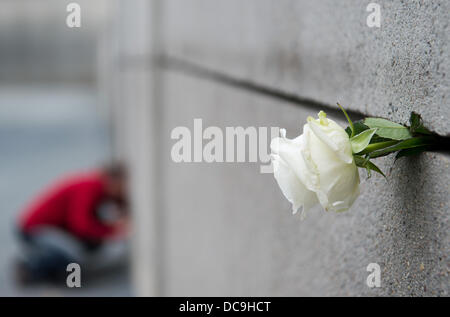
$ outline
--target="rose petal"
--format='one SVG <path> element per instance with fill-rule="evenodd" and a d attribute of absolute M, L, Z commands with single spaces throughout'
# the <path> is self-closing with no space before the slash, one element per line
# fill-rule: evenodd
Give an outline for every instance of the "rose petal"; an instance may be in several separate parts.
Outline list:
<path fill-rule="evenodd" d="M 316 196 L 314 192 L 308 190 L 286 162 L 279 156 L 273 153 L 272 157 L 273 161 L 274 175 L 277 182 L 282 192 L 286 198 L 292 205 L 292 209 L 294 214 L 302 207 L 302 216 L 314 205 L 318 202 Z"/>
<path fill-rule="evenodd" d="M 308 120 L 308 124 L 310 128 L 317 137 L 331 149 L 336 152 L 339 158 L 345 162 L 350 164 L 353 160 L 351 146 L 349 142 L 349 138 L 347 134 L 343 128 L 336 124 L 333 120 L 327 119 L 329 125 L 325 126 L 321 125 L 315 120 Z"/>
<path fill-rule="evenodd" d="M 341 209 L 350 207 L 357 196 L 356 192 L 359 187 L 359 176 L 357 168 L 354 162 L 348 164 L 339 159 L 338 154 L 327 145 L 319 139 L 315 133 L 310 133 L 307 128 L 305 134 L 308 138 L 308 142 L 312 160 L 315 164 L 319 178 L 320 185 L 316 192 L 320 203 L 327 210 L 337 211 Z M 337 202 L 343 202 L 340 204 L 334 204 Z"/>

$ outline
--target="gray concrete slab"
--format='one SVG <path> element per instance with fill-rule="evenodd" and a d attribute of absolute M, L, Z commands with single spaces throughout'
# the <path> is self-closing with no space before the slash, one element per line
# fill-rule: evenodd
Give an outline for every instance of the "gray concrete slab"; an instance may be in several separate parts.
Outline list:
<path fill-rule="evenodd" d="M 446 119 L 450 117 L 449 96 L 450 88 L 449 21 L 450 3 L 446 1 L 375 1 L 381 5 L 381 28 L 369 28 L 366 24 L 368 2 L 354 0 L 334 1 L 280 0 L 220 1 L 198 0 L 164 0 L 161 12 L 166 54 L 242 79 L 331 105 L 339 102 L 347 108 L 360 111 L 364 114 L 389 118 L 401 123 L 407 123 L 411 110 L 421 113 L 426 124 L 438 133 L 449 135 L 450 129 Z"/>
<path fill-rule="evenodd" d="M 271 174 L 260 174 L 258 163 L 174 163 L 169 155 L 174 141 L 169 138 L 172 128 L 184 125 L 192 130 L 194 118 L 202 118 L 204 127 L 249 126 L 279 126 L 287 129 L 289 138 L 298 135 L 308 115 L 316 115 L 309 110 L 206 81 L 168 72 L 163 77 L 164 105 L 163 128 L 161 132 L 163 163 L 161 167 L 164 205 L 160 225 L 164 229 L 162 238 L 164 295 L 177 296 L 348 296 L 389 296 L 434 295 L 448 296 L 449 208 L 449 157 L 429 152 L 418 157 L 401 159 L 394 164 L 393 157 L 377 159 L 377 163 L 387 174 L 387 180 L 378 175 L 366 180 L 365 172 L 361 171 L 362 193 L 352 208 L 346 213 L 328 213 L 316 207 L 303 222 L 291 213 L 291 206 L 285 199 Z M 381 288 L 370 289 L 366 284 L 367 264 L 377 262 L 381 268 Z"/>
<path fill-rule="evenodd" d="M 118 134 L 128 161 L 132 165 L 136 229 L 134 271 L 140 294 L 224 296 L 253 295 L 338 295 L 373 296 L 448 295 L 449 212 L 449 156 L 429 152 L 415 158 L 402 159 L 394 164 L 392 157 L 378 159 L 377 163 L 389 175 L 387 180 L 377 176 L 367 180 L 361 171 L 362 194 L 350 211 L 342 214 L 327 213 L 316 207 L 304 222 L 290 214 L 290 204 L 285 200 L 272 176 L 259 174 L 259 163 L 198 163 L 176 164 L 170 158 L 171 145 L 170 132 L 176 126 L 192 126 L 194 118 L 202 118 L 204 126 L 278 126 L 286 128 L 290 137 L 298 135 L 307 116 L 316 114 L 308 105 L 295 105 L 193 77 L 191 73 L 182 74 L 152 67 L 149 55 L 162 53 L 236 79 L 271 88 L 329 105 L 339 101 L 347 108 L 369 115 L 386 117 L 399 122 L 406 122 L 412 109 L 422 114 L 427 125 L 439 133 L 448 135 L 450 131 L 447 124 L 449 87 L 448 22 L 449 3 L 442 1 L 381 1 L 382 26 L 377 30 L 366 26 L 366 2 L 353 0 L 337 1 L 270 0 L 226 1 L 194 0 L 153 0 L 151 7 L 142 0 L 121 1 L 124 6 L 119 12 L 123 30 L 120 36 L 116 69 L 119 111 L 116 115 L 119 121 L 125 119 Z M 381 289 L 371 289 L 366 286 L 367 265 L 373 261 L 381 266 Z"/>

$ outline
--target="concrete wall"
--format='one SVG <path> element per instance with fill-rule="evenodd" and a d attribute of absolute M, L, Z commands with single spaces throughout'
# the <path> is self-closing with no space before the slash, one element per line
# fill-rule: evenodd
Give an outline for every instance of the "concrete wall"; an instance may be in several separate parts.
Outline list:
<path fill-rule="evenodd" d="M 411 110 L 418 111 L 437 133 L 448 135 L 449 68 L 448 37 L 449 6 L 447 2 L 399 1 L 378 1 L 382 9 L 382 25 L 379 30 L 365 26 L 367 1 L 241 1 L 171 0 L 155 1 L 133 0 L 120 2 L 123 7 L 118 13 L 123 25 L 119 38 L 127 40 L 120 44 L 114 70 L 120 79 L 115 88 L 122 111 L 116 115 L 121 148 L 132 169 L 132 188 L 135 218 L 135 277 L 140 295 L 259 295 L 263 296 L 336 295 L 449 295 L 449 156 L 432 152 L 395 162 L 392 157 L 378 159 L 377 163 L 388 175 L 387 180 L 377 176 L 367 179 L 361 170 L 362 194 L 349 212 L 339 214 L 327 213 L 316 207 L 303 222 L 290 213 L 289 203 L 283 197 L 272 175 L 259 173 L 259 163 L 174 163 L 169 155 L 174 142 L 169 133 L 177 126 L 193 127 L 193 118 L 203 118 L 203 126 L 285 127 L 290 137 L 298 135 L 307 116 L 334 105 L 337 100 L 357 114 L 382 116 L 406 123 Z M 366 286 L 366 266 L 372 262 L 378 263 L 382 270 L 382 288 L 371 289 Z M 283 102 L 282 94 L 297 97 Z M 278 98 L 269 97 L 267 91 L 276 91 Z M 343 124 L 342 117 L 332 116 Z"/>
<path fill-rule="evenodd" d="M 73 1 L 67 0 L 24 0 L 20 1 L 10 0 L 0 0 L 0 82 L 35 81 L 76 81 L 95 80 L 98 43 L 100 36 L 104 29 L 111 26 L 105 24 L 109 14 L 109 0 L 98 0 L 94 1 L 82 0 L 75 1 L 81 6 L 81 28 L 69 28 L 66 24 L 67 11 L 66 6 Z"/>
<path fill-rule="evenodd" d="M 209 68 L 257 83 L 266 85 L 332 105 L 339 101 L 348 108 L 358 110 L 366 114 L 388 117 L 406 123 L 411 109 L 422 113 L 426 122 L 434 127 L 438 133 L 450 134 L 446 120 L 450 115 L 450 108 L 447 104 L 450 86 L 449 69 L 449 35 L 450 3 L 446 1 L 377 1 L 381 7 L 381 28 L 369 28 L 366 24 L 366 7 L 371 1 L 349 0 L 342 1 L 324 0 L 317 1 L 299 0 L 254 0 L 246 1 L 171 0 L 165 1 L 164 22 L 168 55 L 197 63 Z"/>
<path fill-rule="evenodd" d="M 105 57 L 111 62 L 103 67 L 105 81 L 103 85 L 105 94 L 109 94 L 116 144 L 115 157 L 129 163 L 131 175 L 130 185 L 131 189 L 131 197 L 134 211 L 133 226 L 135 233 L 132 254 L 133 260 L 133 278 L 136 295 L 157 295 L 160 252 L 159 250 L 158 225 L 159 220 L 158 215 L 157 200 L 159 196 L 159 188 L 155 180 L 159 179 L 156 158 L 158 154 L 158 142 L 162 135 L 158 134 L 158 112 L 159 106 L 155 103 L 158 93 L 158 85 L 157 70 L 152 66 L 148 57 L 151 53 L 156 51 L 155 40 L 157 33 L 154 2 L 143 0 L 132 0 L 128 1 L 115 1 L 116 26 L 110 29 L 110 37 L 114 42 L 109 51 L 105 51 Z"/>

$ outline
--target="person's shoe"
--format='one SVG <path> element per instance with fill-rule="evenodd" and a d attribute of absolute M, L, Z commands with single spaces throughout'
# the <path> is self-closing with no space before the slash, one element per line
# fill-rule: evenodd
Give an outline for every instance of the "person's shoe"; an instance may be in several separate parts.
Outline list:
<path fill-rule="evenodd" d="M 27 286 L 35 282 L 31 273 L 26 264 L 21 260 L 16 260 L 14 264 L 14 271 L 15 279 L 18 284 L 22 286 Z"/>

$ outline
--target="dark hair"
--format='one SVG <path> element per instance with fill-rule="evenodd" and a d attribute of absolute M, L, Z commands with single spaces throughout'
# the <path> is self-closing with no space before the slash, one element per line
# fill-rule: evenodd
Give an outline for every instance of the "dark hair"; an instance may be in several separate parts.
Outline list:
<path fill-rule="evenodd" d="M 103 166 L 103 170 L 106 175 L 112 179 L 118 180 L 122 180 L 127 178 L 127 169 L 124 163 L 122 162 L 112 162 L 114 163 L 110 163 Z"/>
<path fill-rule="evenodd" d="M 117 182 L 121 182 L 126 181 L 128 173 L 125 164 L 122 162 L 113 162 L 107 164 L 103 166 L 102 170 L 104 174 L 110 181 Z M 121 197 L 114 197 L 114 201 L 119 204 L 119 206 L 125 207 L 128 206 L 128 198 L 126 197 L 126 193 L 123 193 L 125 196 Z"/>

